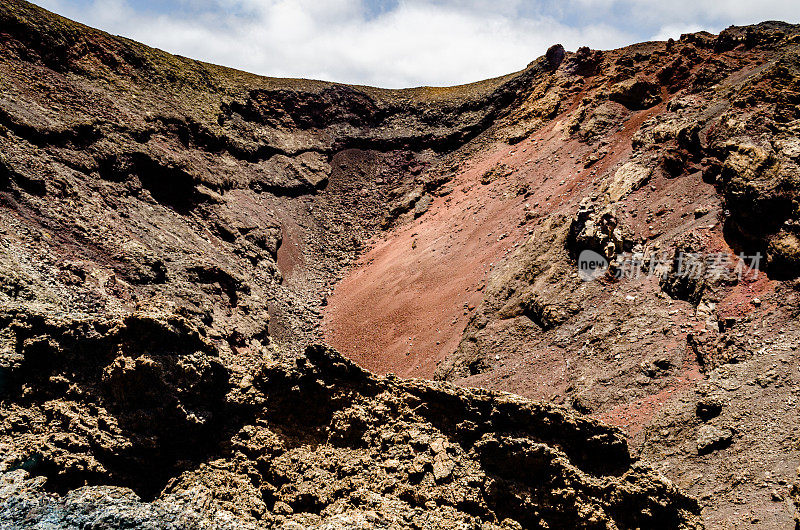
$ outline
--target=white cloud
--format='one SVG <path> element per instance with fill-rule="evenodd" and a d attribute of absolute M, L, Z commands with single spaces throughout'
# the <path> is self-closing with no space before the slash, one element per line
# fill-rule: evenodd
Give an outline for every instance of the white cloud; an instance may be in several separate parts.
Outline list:
<path fill-rule="evenodd" d="M 368 17 L 365 0 L 177 0 L 180 10 L 161 14 L 133 9 L 127 0 L 94 0 L 91 9 L 79 8 L 76 0 L 39 0 L 43 6 L 80 21 L 178 54 L 270 76 L 303 77 L 390 87 L 464 83 L 516 71 L 540 55 L 556 41 L 573 50 L 582 45 L 609 49 L 653 37 L 664 39 L 700 29 L 720 29 L 731 23 L 752 23 L 767 18 L 800 19 L 800 3 L 795 0 L 717 0 L 563 0 L 402 0 L 387 11 Z"/>
<path fill-rule="evenodd" d="M 319 78 L 336 81 L 394 87 L 466 83 L 519 70 L 546 51 L 551 44 L 559 42 L 572 49 L 585 44 L 603 48 L 617 46 L 631 41 L 631 36 L 607 26 L 574 28 L 549 18 L 512 17 L 520 2 L 513 0 L 474 0 L 466 4 L 446 1 L 432 3 L 416 0 L 401 2 L 396 8 L 371 19 L 366 18 L 360 0 L 338 0 L 322 2 L 312 0 L 216 0 L 217 7 L 230 8 L 232 15 L 220 8 L 213 17 L 198 16 L 186 19 L 177 16 L 137 13 L 123 0 L 95 0 L 92 9 L 79 11 L 70 7 L 69 0 L 42 0 L 43 6 L 115 34 L 120 34 L 172 52 L 265 75 Z M 204 6 L 208 0 L 188 0 Z"/>
<path fill-rule="evenodd" d="M 800 22 L 800 3 L 795 0 L 633 0 L 573 0 L 586 9 L 600 10 L 607 12 L 613 8 L 626 13 L 633 20 L 643 23 L 658 23 L 665 25 L 703 26 L 710 22 L 722 21 L 725 25 L 740 24 L 751 24 L 768 20 L 782 20 L 796 23 Z"/>

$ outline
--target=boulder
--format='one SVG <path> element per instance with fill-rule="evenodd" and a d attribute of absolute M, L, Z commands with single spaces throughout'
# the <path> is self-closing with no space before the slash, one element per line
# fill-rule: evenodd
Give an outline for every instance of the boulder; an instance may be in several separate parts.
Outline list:
<path fill-rule="evenodd" d="M 775 236 L 770 241 L 767 248 L 767 264 L 769 272 L 782 278 L 796 276 L 800 270 L 800 239 L 796 234 L 788 232 L 782 231 Z"/>
<path fill-rule="evenodd" d="M 550 68 L 554 70 L 558 68 L 564 59 L 566 53 L 563 46 L 560 44 L 555 44 L 548 49 L 546 53 L 545 57 Z"/>
<path fill-rule="evenodd" d="M 592 250 L 611 260 L 628 247 L 630 242 L 621 226 L 613 205 L 600 203 L 590 198 L 586 198 L 580 204 L 577 212 L 571 223 L 567 239 L 567 247 L 572 256 L 577 257 L 583 250 Z"/>
<path fill-rule="evenodd" d="M 577 132 L 581 138 L 588 140 L 594 138 L 599 137 L 617 127 L 628 117 L 629 111 L 622 105 L 618 103 L 607 100 L 590 111 L 587 109 L 578 112 L 572 122 L 568 127 L 571 132 Z"/>
<path fill-rule="evenodd" d="M 732 430 L 727 428 L 720 428 L 709 425 L 705 425 L 698 430 L 697 446 L 697 450 L 700 455 L 708 454 L 717 450 L 722 449 L 728 446 L 732 443 L 734 434 Z"/>
<path fill-rule="evenodd" d="M 414 217 L 416 218 L 421 216 L 428 211 L 432 202 L 432 198 L 429 194 L 425 194 L 417 201 L 414 207 Z"/>
<path fill-rule="evenodd" d="M 586 76 L 591 76 L 596 75 L 600 64 L 602 63 L 604 55 L 602 51 L 596 50 L 592 50 L 585 46 L 579 48 L 576 52 L 570 59 L 567 66 L 568 73 Z"/>
<path fill-rule="evenodd" d="M 652 174 L 652 169 L 644 166 L 636 162 L 628 162 L 618 169 L 611 180 L 607 185 L 606 192 L 612 202 L 619 201 L 633 191 L 635 191 L 648 182 Z"/>

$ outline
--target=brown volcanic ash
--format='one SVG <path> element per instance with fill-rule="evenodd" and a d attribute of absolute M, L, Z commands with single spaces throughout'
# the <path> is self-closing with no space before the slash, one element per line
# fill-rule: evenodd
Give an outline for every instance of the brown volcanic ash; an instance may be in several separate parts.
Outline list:
<path fill-rule="evenodd" d="M 750 384 L 719 397 L 720 370 L 729 369 L 735 342 L 755 319 L 728 320 L 754 292 L 763 297 L 759 312 L 774 309 L 772 294 L 793 286 L 793 199 L 794 26 L 770 24 L 604 53 L 555 47 L 521 72 L 471 85 L 394 91 L 310 81 L 264 78 L 174 56 L 73 23 L 19 0 L 0 5 L 0 521 L 3 526 L 209 527 L 698 528 L 700 505 L 629 452 L 624 431 L 558 405 L 535 403 L 497 390 L 560 401 L 650 437 L 636 452 L 702 498 L 714 485 L 682 478 L 712 470 L 725 490 L 703 514 L 712 525 L 731 514 L 737 477 L 722 476 L 746 448 L 754 461 L 795 460 L 794 450 L 749 443 L 747 419 L 734 432 L 723 421 L 749 398 Z M 588 216 L 612 207 L 627 227 L 620 248 L 645 236 L 664 247 L 683 245 L 764 249 L 774 278 L 734 285 L 686 286 L 678 279 L 648 286 L 575 283 L 567 234 L 581 198 L 594 195 L 611 198 L 588 208 Z M 633 353 L 616 297 L 622 288 L 653 298 L 624 317 L 661 333 Z M 664 308 L 670 295 L 683 316 L 695 306 L 724 323 L 716 332 L 688 330 Z M 450 380 L 484 390 L 371 374 L 327 347 L 307 344 L 325 339 L 367 368 Z M 790 356 L 756 387 L 790 397 Z M 704 456 L 670 452 L 671 442 L 700 429 Z M 710 211 L 725 203 L 724 225 L 693 236 L 712 216 L 695 215 L 698 200 Z M 700 426 L 688 397 L 705 380 L 709 384 Z M 781 523 L 792 517 L 785 504 L 772 503 L 757 513 Z M 633 366 L 651 367 L 653 383 L 626 387 Z M 592 236 L 581 223 L 577 241 L 607 245 L 609 234 Z M 671 211 L 648 220 L 648 210 L 668 196 Z M 769 360 L 752 348 L 741 366 Z M 568 375 L 554 368 L 551 359 L 573 363 Z M 598 363 L 601 347 L 622 360 Z M 635 408 L 655 396 L 662 401 L 647 411 Z M 590 386 L 587 375 L 609 384 Z"/>

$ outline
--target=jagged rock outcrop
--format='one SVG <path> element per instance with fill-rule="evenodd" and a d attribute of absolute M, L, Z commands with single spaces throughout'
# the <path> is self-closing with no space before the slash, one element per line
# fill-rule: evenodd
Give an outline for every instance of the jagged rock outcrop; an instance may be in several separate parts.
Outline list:
<path fill-rule="evenodd" d="M 19 314 L 4 316 L 3 392 L 1 433 L 3 486 L 0 490 L 0 521 L 10 529 L 43 522 L 61 527 L 105 524 L 138 527 L 177 525 L 263 528 L 299 525 L 329 528 L 359 520 L 396 527 L 457 527 L 469 523 L 500 528 L 522 526 L 692 528 L 698 525 L 697 504 L 647 468 L 632 464 L 622 432 L 547 405 L 535 404 L 513 396 L 372 376 L 331 350 L 314 345 L 294 361 L 266 358 L 240 381 L 232 380 L 209 344 L 183 321 L 132 315 L 120 321 L 56 320 Z"/>
<path fill-rule="evenodd" d="M 603 256 L 608 260 L 613 260 L 620 253 L 631 248 L 631 240 L 626 240 L 623 227 L 619 225 L 619 219 L 611 204 L 598 204 L 597 200 L 584 199 L 581 203 L 575 217 L 571 222 L 567 239 L 567 247 L 574 259 L 584 250 L 591 250 Z"/>

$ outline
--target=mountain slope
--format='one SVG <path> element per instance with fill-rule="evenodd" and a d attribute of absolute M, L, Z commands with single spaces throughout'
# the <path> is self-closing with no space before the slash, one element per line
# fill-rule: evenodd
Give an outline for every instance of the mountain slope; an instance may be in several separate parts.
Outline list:
<path fill-rule="evenodd" d="M 538 90 L 487 130 L 485 143 L 459 166 L 451 182 L 436 192 L 426 213 L 376 240 L 333 292 L 324 323 L 327 342 L 371 371 L 452 381 L 464 386 L 499 389 L 568 406 L 626 429 L 635 452 L 703 502 L 705 523 L 719 529 L 757 524 L 771 529 L 791 526 L 795 508 L 786 500 L 800 460 L 797 450 L 798 335 L 797 320 L 799 145 L 797 127 L 800 78 L 797 27 L 777 22 L 726 30 L 717 36 L 704 33 L 685 35 L 678 41 L 648 43 L 605 52 L 583 49 L 566 57 Z M 586 250 L 611 263 L 622 275 L 607 274 L 587 283 L 579 274 L 579 258 Z"/>
<path fill-rule="evenodd" d="M 421 178 L 431 190 L 448 178 L 439 165 L 468 142 L 476 150 L 486 129 L 520 103 L 556 64 L 544 57 L 519 74 L 463 87 L 391 91 L 310 81 L 267 79 L 174 56 L 70 22 L 20 0 L 0 5 L 0 286 L 0 519 L 4 528 L 97 526 L 126 527 L 464 527 L 698 527 L 698 505 L 652 471 L 635 463 L 619 430 L 550 405 L 539 405 L 501 393 L 463 390 L 447 385 L 374 377 L 325 347 L 305 345 L 321 336 L 317 322 L 326 291 L 371 236 L 400 222 L 421 200 L 413 197 Z"/>
<path fill-rule="evenodd" d="M 703 498 L 703 518 L 712 527 L 732 518 L 741 483 L 763 521 L 782 525 L 793 517 L 789 505 L 760 503 L 763 487 L 724 470 L 746 455 L 775 466 L 776 495 L 785 495 L 796 448 L 767 448 L 747 441 L 758 433 L 746 417 L 730 448 L 721 448 L 730 413 L 759 388 L 787 400 L 794 391 L 794 355 L 754 385 L 742 385 L 721 415 L 701 422 L 688 395 L 704 383 L 733 389 L 728 342 L 762 321 L 780 291 L 791 287 L 794 184 L 791 180 L 795 27 L 776 23 L 607 52 L 553 48 L 521 72 L 461 87 L 386 90 L 313 81 L 264 78 L 175 56 L 65 20 L 20 0 L 0 5 L 0 520 L 3 526 L 219 527 L 598 528 L 699 528 L 701 505 L 652 469 L 654 465 L 699 498 L 720 487 L 714 500 Z M 667 193 L 683 202 L 664 225 L 664 240 L 710 223 L 694 213 L 697 201 L 710 210 L 724 201 L 731 214 L 711 233 L 720 245 L 762 248 L 769 257 L 769 279 L 740 282 L 716 302 L 675 280 L 663 289 L 651 279 L 636 323 L 666 328 L 668 295 L 683 313 L 761 295 L 764 300 L 754 317 L 708 331 L 666 332 L 644 347 L 614 351 L 615 337 L 631 340 L 610 300 L 641 288 L 625 282 L 583 284 L 573 278 L 575 250 L 615 240 L 607 234 L 587 237 L 586 218 L 609 205 L 578 208 L 580 198 L 604 192 L 643 221 L 646 207 Z M 423 376 L 491 390 L 371 374 L 359 367 Z M 787 431 L 762 442 L 790 441 L 793 417 L 763 423 Z M 622 382 L 651 367 L 654 382 L 630 389 Z M 633 405 L 683 391 L 680 398 L 642 412 Z M 698 456 L 694 436 L 702 422 L 712 451 Z M 608 355 L 577 349 L 588 332 Z M 558 347 L 567 374 L 559 376 L 546 351 Z M 633 221 L 618 250 L 638 239 L 644 227 Z M 754 347 L 741 370 L 772 360 Z M 773 220 L 754 230 L 750 205 Z M 750 139 L 727 146 L 721 138 L 742 129 Z M 633 453 L 623 429 L 585 416 L 589 411 L 632 432 Z M 531 368 L 518 363 L 534 351 L 544 362 Z M 671 449 L 674 440 L 695 445 L 692 455 Z M 708 410 L 715 412 L 719 388 L 709 387 Z M 538 403 L 504 393 L 509 391 L 558 403 Z M 610 314 L 606 323 L 590 304 Z M 700 471 L 712 478 L 687 480 Z"/>

